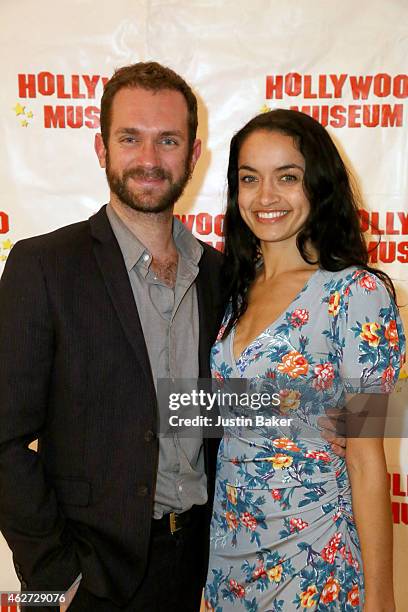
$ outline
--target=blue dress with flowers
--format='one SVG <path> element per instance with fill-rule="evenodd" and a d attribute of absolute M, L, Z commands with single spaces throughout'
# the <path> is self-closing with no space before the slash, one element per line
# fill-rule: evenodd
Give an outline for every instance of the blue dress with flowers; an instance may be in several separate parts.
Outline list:
<path fill-rule="evenodd" d="M 283 430 L 278 427 L 239 425 L 227 426 L 219 448 L 216 487 L 212 522 L 210 559 L 205 596 L 205 608 L 214 612 L 238 611 L 262 612 L 319 611 L 362 612 L 364 600 L 364 582 L 360 547 L 351 504 L 351 491 L 345 461 L 334 454 L 330 446 L 320 435 L 317 419 L 325 414 L 325 408 L 341 405 L 345 391 L 386 393 L 392 390 L 403 361 L 404 337 L 397 309 L 381 281 L 372 273 L 352 267 L 336 273 L 320 270 L 316 271 L 286 311 L 245 349 L 236 362 L 233 355 L 233 330 L 224 341 L 220 339 L 230 314 L 227 310 L 219 337 L 212 350 L 211 363 L 213 376 L 221 382 L 234 378 L 246 378 L 258 388 L 278 392 L 280 400 L 278 414 L 293 418 L 294 425 Z M 231 406 L 225 410 L 236 416 L 238 411 Z"/>

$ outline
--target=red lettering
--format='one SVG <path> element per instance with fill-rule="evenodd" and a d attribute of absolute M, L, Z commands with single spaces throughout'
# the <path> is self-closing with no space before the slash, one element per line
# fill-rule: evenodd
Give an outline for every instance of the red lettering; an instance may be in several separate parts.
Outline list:
<path fill-rule="evenodd" d="M 54 107 L 49 105 L 44 105 L 44 127 L 47 128 L 65 128 L 65 106 L 58 106 Z"/>
<path fill-rule="evenodd" d="M 405 497 L 407 495 L 406 491 L 402 491 L 401 488 L 401 475 L 398 473 L 393 473 L 392 476 L 392 495 Z"/>
<path fill-rule="evenodd" d="M 274 77 L 270 75 L 266 77 L 266 99 L 271 99 L 273 98 L 278 99 L 282 99 L 283 95 L 283 77 L 280 75 Z"/>
<path fill-rule="evenodd" d="M 387 212 L 386 215 L 386 226 L 385 233 L 388 235 L 398 235 L 400 232 L 394 228 L 394 213 L 392 212 Z"/>
<path fill-rule="evenodd" d="M 83 108 L 80 106 L 67 106 L 66 108 L 67 126 L 75 129 L 83 127 Z"/>
<path fill-rule="evenodd" d="M 371 234 L 374 235 L 382 235 L 384 234 L 384 230 L 380 229 L 379 226 L 379 213 L 374 211 L 371 215 Z"/>
<path fill-rule="evenodd" d="M 0 234 L 4 234 L 9 232 L 9 219 L 8 215 L 4 212 L 0 212 Z"/>
<path fill-rule="evenodd" d="M 2 593 L 0 603 L 1 601 L 1 612 L 17 612 L 18 608 L 17 609 L 17 604 L 13 604 L 9 603 L 9 594 L 7 593 Z"/>
<path fill-rule="evenodd" d="M 353 128 L 357 128 L 361 127 L 361 123 L 359 122 L 360 118 L 361 106 L 355 105 L 351 105 L 349 106 L 348 127 Z"/>
<path fill-rule="evenodd" d="M 38 90 L 40 94 L 46 96 L 53 95 L 55 92 L 55 80 L 53 75 L 49 72 L 42 72 L 38 74 L 37 83 L 38 81 Z"/>
<path fill-rule="evenodd" d="M 400 524 L 401 522 L 406 525 L 408 525 L 408 504 L 399 502 L 392 502 L 391 507 L 392 505 L 393 524 Z"/>
<path fill-rule="evenodd" d="M 403 104 L 397 104 L 393 106 L 386 104 L 382 106 L 382 116 L 381 127 L 401 127 L 403 124 Z"/>
<path fill-rule="evenodd" d="M 327 76 L 325 75 L 319 75 L 319 97 L 322 98 L 332 98 L 333 96 L 331 93 L 327 92 Z"/>
<path fill-rule="evenodd" d="M 345 127 L 346 123 L 346 116 L 345 118 L 346 111 L 346 107 L 339 105 L 334 105 L 331 110 L 331 116 L 332 118 L 330 122 L 330 126 L 333 127 L 340 128 Z"/>
<path fill-rule="evenodd" d="M 34 74 L 18 74 L 18 89 L 20 98 L 25 98 L 27 97 L 32 98 L 36 98 L 36 83 Z"/>
<path fill-rule="evenodd" d="M 397 214 L 402 226 L 401 234 L 408 234 L 408 213 L 400 212 L 397 213 Z"/>
<path fill-rule="evenodd" d="M 81 99 L 85 98 L 85 94 L 80 92 L 80 79 L 79 75 L 72 75 L 71 79 L 72 85 L 72 97 L 76 99 Z"/>
<path fill-rule="evenodd" d="M 86 107 L 84 112 L 87 119 L 85 122 L 85 127 L 96 129 L 100 127 L 100 112 L 99 108 L 92 106 L 88 107 Z"/>
<path fill-rule="evenodd" d="M 398 250 L 397 261 L 400 263 L 408 263 L 408 242 L 400 242 L 398 246 Z"/>
<path fill-rule="evenodd" d="M 379 125 L 380 106 L 377 104 L 372 106 L 368 105 L 363 105 L 363 125 L 367 127 L 375 127 Z"/>
<path fill-rule="evenodd" d="M 83 75 L 83 80 L 87 89 L 88 98 L 95 98 L 95 93 L 96 87 L 100 78 L 98 75 L 93 75 L 95 76 L 90 77 L 87 75 Z"/>
<path fill-rule="evenodd" d="M 199 213 L 196 218 L 196 232 L 201 235 L 207 235 L 211 233 L 212 229 L 212 218 L 210 214 L 206 213 Z"/>
<path fill-rule="evenodd" d="M 361 224 L 361 230 L 363 233 L 368 231 L 370 224 L 369 219 L 370 219 L 368 210 L 360 209 L 359 212 Z"/>
<path fill-rule="evenodd" d="M 289 96 L 296 96 L 300 95 L 302 88 L 302 81 L 300 73 L 288 73 L 285 77 L 285 93 Z"/>
<path fill-rule="evenodd" d="M 367 99 L 369 94 L 373 78 L 372 76 L 361 77 L 350 76 L 350 83 L 352 94 L 354 100 L 359 99 Z"/>
<path fill-rule="evenodd" d="M 313 93 L 312 90 L 312 79 L 311 75 L 305 75 L 304 78 L 304 89 L 303 96 L 305 99 L 316 98 L 317 98 L 317 93 Z"/>
<path fill-rule="evenodd" d="M 396 257 L 396 243 L 392 241 L 384 241 L 379 243 L 379 258 L 382 263 L 391 263 L 395 261 Z"/>
<path fill-rule="evenodd" d="M 374 78 L 374 94 L 378 97 L 386 97 L 390 95 L 391 91 L 391 76 L 385 73 L 379 73 Z"/>
<path fill-rule="evenodd" d="M 330 77 L 334 87 L 334 97 L 337 98 L 341 98 L 342 94 L 342 90 L 345 82 L 347 78 L 347 74 L 343 74 L 339 75 L 331 74 Z"/>
<path fill-rule="evenodd" d="M 65 92 L 65 76 L 61 74 L 56 75 L 57 87 L 57 97 L 62 99 L 67 98 L 71 98 L 71 94 Z"/>
<path fill-rule="evenodd" d="M 400 74 L 394 78 L 393 89 L 393 95 L 397 98 L 404 98 L 408 97 L 408 75 L 404 74 Z"/>
<path fill-rule="evenodd" d="M 214 232 L 217 236 L 221 237 L 223 236 L 223 232 L 224 214 L 219 214 L 215 217 L 214 222 Z"/>

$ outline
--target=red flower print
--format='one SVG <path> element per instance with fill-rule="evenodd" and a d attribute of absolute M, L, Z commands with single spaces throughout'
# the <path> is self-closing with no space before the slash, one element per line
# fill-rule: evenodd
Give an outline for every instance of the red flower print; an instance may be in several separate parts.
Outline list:
<path fill-rule="evenodd" d="M 245 512 L 241 514 L 240 519 L 242 524 L 246 527 L 252 531 L 256 531 L 255 530 L 257 526 L 257 521 L 255 517 L 248 512 Z"/>
<path fill-rule="evenodd" d="M 224 332 L 226 328 L 226 325 L 222 325 L 219 331 L 217 336 L 216 341 L 220 341 L 222 339 Z"/>
<path fill-rule="evenodd" d="M 347 601 L 352 605 L 350 606 L 356 607 L 360 605 L 359 589 L 357 584 L 356 586 L 356 583 L 348 593 L 347 597 Z"/>
<path fill-rule="evenodd" d="M 391 320 L 387 325 L 385 331 L 385 337 L 388 341 L 391 348 L 397 348 L 399 344 L 398 330 L 397 329 L 396 322 L 395 320 Z"/>
<path fill-rule="evenodd" d="M 341 542 L 341 534 L 337 532 L 324 548 L 320 554 L 323 559 L 330 564 L 333 564 L 335 560 L 336 554 Z"/>
<path fill-rule="evenodd" d="M 323 451 L 307 451 L 305 454 L 306 457 L 315 459 L 319 461 L 329 462 L 331 461 L 331 457 L 330 456 L 327 452 Z"/>
<path fill-rule="evenodd" d="M 233 531 L 236 530 L 239 524 L 238 517 L 232 512 L 226 512 L 226 519 L 229 529 Z"/>
<path fill-rule="evenodd" d="M 234 579 L 230 579 L 229 583 L 230 589 L 237 597 L 241 598 L 245 597 L 245 588 L 235 580 Z"/>
<path fill-rule="evenodd" d="M 216 380 L 220 382 L 224 382 L 225 381 L 224 377 L 219 373 L 220 372 L 214 371 L 213 375 Z"/>
<path fill-rule="evenodd" d="M 337 316 L 338 313 L 340 309 L 340 296 L 339 292 L 334 292 L 336 293 L 331 294 L 329 299 L 328 306 L 328 313 L 332 316 Z"/>
<path fill-rule="evenodd" d="M 291 313 L 290 322 L 292 326 L 293 327 L 297 328 L 301 327 L 307 323 L 309 319 L 309 312 L 305 309 L 297 308 Z"/>
<path fill-rule="evenodd" d="M 301 519 L 302 518 L 291 518 L 290 521 L 290 531 L 292 532 L 296 531 L 298 532 L 306 528 L 309 524 Z"/>
<path fill-rule="evenodd" d="M 314 371 L 315 377 L 313 383 L 315 389 L 320 390 L 328 389 L 332 387 L 332 382 L 335 377 L 334 366 L 329 362 L 324 362 L 326 363 L 315 365 Z"/>
<path fill-rule="evenodd" d="M 279 439 L 274 439 L 272 442 L 273 446 L 280 449 L 288 450 L 294 452 L 298 452 L 301 450 L 300 449 L 291 439 L 287 438 L 277 438 Z"/>
<path fill-rule="evenodd" d="M 272 489 L 271 492 L 271 494 L 274 500 L 280 500 L 282 496 L 282 495 L 279 489 Z"/>
<path fill-rule="evenodd" d="M 385 391 L 390 392 L 392 391 L 394 384 L 395 371 L 393 367 L 390 364 L 384 371 L 381 378 L 382 382 L 382 385 Z"/>
<path fill-rule="evenodd" d="M 267 575 L 266 572 L 265 568 L 262 561 L 257 561 L 257 564 L 258 566 L 254 571 L 252 575 L 252 577 L 255 581 L 256 580 L 263 577 Z"/>
<path fill-rule="evenodd" d="M 358 282 L 361 287 L 369 291 L 372 291 L 377 289 L 377 284 L 375 280 L 372 276 L 368 274 L 364 274 L 364 275 L 360 277 Z"/>
<path fill-rule="evenodd" d="M 315 598 L 315 596 L 318 592 L 318 591 L 315 585 L 311 585 L 304 591 L 300 594 L 301 604 L 303 608 L 310 608 L 314 607 L 317 602 Z"/>
<path fill-rule="evenodd" d="M 309 367 L 307 360 L 297 351 L 293 350 L 286 354 L 282 358 L 282 363 L 277 366 L 277 368 L 280 372 L 285 373 L 290 377 L 294 379 L 302 375 L 307 374 Z"/>
<path fill-rule="evenodd" d="M 377 347 L 380 341 L 380 337 L 378 336 L 377 331 L 382 327 L 376 322 L 369 322 L 362 325 L 361 330 L 360 336 L 364 341 L 368 342 L 369 345 L 373 347 Z"/>
<path fill-rule="evenodd" d="M 338 581 L 335 577 L 330 577 L 324 585 L 320 599 L 320 602 L 325 603 L 330 603 L 338 599 L 338 596 L 340 592 L 340 586 Z"/>

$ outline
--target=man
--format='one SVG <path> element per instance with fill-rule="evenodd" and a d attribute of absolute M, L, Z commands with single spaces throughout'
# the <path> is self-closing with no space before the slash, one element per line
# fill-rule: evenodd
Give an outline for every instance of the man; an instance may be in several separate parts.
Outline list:
<path fill-rule="evenodd" d="M 110 190 L 110 203 L 89 220 L 15 245 L 1 280 L 0 313 L 1 364 L 0 369 L 0 490 L 1 494 L 0 527 L 13 553 L 16 570 L 24 590 L 74 590 L 80 585 L 69 610 L 198 610 L 205 573 L 209 510 L 205 469 L 213 474 L 208 441 L 158 438 L 155 381 L 162 377 L 189 378 L 209 376 L 209 350 L 219 328 L 222 309 L 219 274 L 221 254 L 196 240 L 173 216 L 173 208 L 199 159 L 201 142 L 196 138 L 197 102 L 190 88 L 178 75 L 156 63 L 141 63 L 118 70 L 105 88 L 101 105 L 101 134 L 96 135 L 95 146 L 100 165 L 105 168 Z M 39 438 L 38 454 L 27 448 L 29 442 Z"/>
<path fill-rule="evenodd" d="M 101 134 L 96 134 L 95 147 L 101 167 L 106 169 L 111 201 L 89 220 L 16 244 L 9 258 L 0 284 L 0 527 L 12 550 L 17 574 L 24 590 L 65 590 L 70 612 L 159 611 L 198 611 L 206 570 L 209 520 L 216 446 L 213 441 L 157 437 L 156 381 L 160 378 L 209 377 L 209 351 L 218 331 L 224 307 L 220 294 L 220 254 L 198 241 L 173 218 L 173 209 L 200 155 L 200 141 L 196 139 L 197 103 L 189 86 L 174 72 L 151 61 L 119 69 L 105 87 L 101 105 Z M 28 444 L 38 437 L 38 454 L 28 448 Z"/>

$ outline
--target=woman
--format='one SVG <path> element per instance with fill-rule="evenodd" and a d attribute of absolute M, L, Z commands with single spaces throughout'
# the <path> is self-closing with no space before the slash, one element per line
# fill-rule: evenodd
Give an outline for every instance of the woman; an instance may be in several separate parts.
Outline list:
<path fill-rule="evenodd" d="M 342 405 L 345 391 L 390 392 L 401 366 L 404 340 L 391 282 L 385 274 L 369 268 L 367 251 L 360 229 L 358 210 L 345 166 L 327 132 L 313 119 L 296 111 L 276 110 L 255 117 L 232 138 L 228 172 L 229 195 L 225 224 L 225 275 L 230 301 L 219 337 L 212 351 L 212 369 L 215 379 L 245 378 L 279 394 L 281 415 L 292 416 L 295 428 L 227 427 L 219 449 L 216 488 L 211 534 L 211 555 L 205 596 L 207 609 L 222 612 L 234 610 L 286 612 L 293 610 L 363 610 L 367 612 L 391 612 L 395 609 L 392 582 L 392 527 L 382 439 L 348 439 L 346 460 L 337 457 L 319 434 L 318 419 L 329 406 Z"/>

